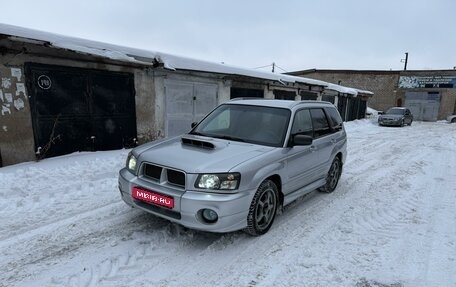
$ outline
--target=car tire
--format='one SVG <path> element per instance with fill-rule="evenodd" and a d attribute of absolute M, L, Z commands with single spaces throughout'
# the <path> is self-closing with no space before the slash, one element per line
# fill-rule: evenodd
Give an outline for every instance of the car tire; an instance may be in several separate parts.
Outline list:
<path fill-rule="evenodd" d="M 258 188 L 252 200 L 247 218 L 247 228 L 244 230 L 249 234 L 255 236 L 263 235 L 269 230 L 273 223 L 277 210 L 279 204 L 278 189 L 276 185 L 273 181 L 269 180 L 264 180 Z"/>
<path fill-rule="evenodd" d="M 456 123 L 456 118 L 453 118 L 451 121 L 451 123 Z"/>
<path fill-rule="evenodd" d="M 405 124 L 405 122 L 403 118 L 400 124 L 400 125 L 402 128 Z"/>
<path fill-rule="evenodd" d="M 408 125 L 411 126 L 413 121 L 412 122 L 412 119 Z"/>
<path fill-rule="evenodd" d="M 342 163 L 339 157 L 336 157 L 332 163 L 327 175 L 326 180 L 326 184 L 323 186 L 319 188 L 319 191 L 327 193 L 330 193 L 334 191 L 337 186 L 339 180 L 341 175 L 342 169 Z"/>

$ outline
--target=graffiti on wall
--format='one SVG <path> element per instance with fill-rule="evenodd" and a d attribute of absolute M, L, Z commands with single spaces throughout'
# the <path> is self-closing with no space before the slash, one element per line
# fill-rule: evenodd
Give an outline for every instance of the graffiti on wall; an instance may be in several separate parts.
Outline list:
<path fill-rule="evenodd" d="M 456 76 L 400 76 L 399 81 L 399 88 L 456 88 Z"/>
<path fill-rule="evenodd" d="M 18 67 L 0 69 L 0 77 L 1 81 L 0 86 L 0 116 L 6 116 L 10 115 L 15 112 L 22 112 L 25 108 L 25 104 L 27 97 L 23 74 L 22 69 Z M 3 130 L 6 130 L 6 127 L 3 127 Z"/>

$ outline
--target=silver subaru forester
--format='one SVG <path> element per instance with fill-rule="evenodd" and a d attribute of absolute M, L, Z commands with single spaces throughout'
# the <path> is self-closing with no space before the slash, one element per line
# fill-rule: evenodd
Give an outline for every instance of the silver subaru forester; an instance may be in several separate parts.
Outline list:
<path fill-rule="evenodd" d="M 160 140 L 136 147 L 128 155 L 125 168 L 120 170 L 119 187 L 122 198 L 127 204 L 190 228 L 213 232 L 228 232 L 243 229 L 251 235 L 262 235 L 270 229 L 278 210 L 303 195 L 317 189 L 324 192 L 332 192 L 336 188 L 346 156 L 346 134 L 341 117 L 333 104 L 319 101 L 257 100 L 233 100 L 217 107 L 187 133 L 177 137 Z"/>

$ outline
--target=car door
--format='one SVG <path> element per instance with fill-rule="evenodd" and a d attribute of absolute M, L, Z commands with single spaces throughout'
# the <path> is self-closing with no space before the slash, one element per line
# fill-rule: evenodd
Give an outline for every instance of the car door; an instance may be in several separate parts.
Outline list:
<path fill-rule="evenodd" d="M 331 163 L 334 145 L 337 141 L 335 130 L 331 128 L 330 123 L 326 114 L 323 108 L 314 108 L 310 110 L 311 114 L 314 134 L 314 140 L 312 146 L 314 147 L 314 151 L 318 156 L 312 171 L 312 177 L 315 181 L 326 177 L 327 172 Z"/>
<path fill-rule="evenodd" d="M 319 155 L 314 144 L 307 146 L 295 146 L 287 148 L 286 167 L 286 180 L 284 180 L 284 186 L 283 190 L 286 195 L 312 183 L 316 178 L 314 167 L 319 165 Z M 297 134 L 307 135 L 313 137 L 313 129 L 311 115 L 309 109 L 303 109 L 296 112 L 294 116 L 290 137 Z"/>
<path fill-rule="evenodd" d="M 335 107 L 326 107 L 325 110 L 328 119 L 329 119 L 331 127 L 331 132 L 329 137 L 332 145 L 330 155 L 327 162 L 326 161 L 327 167 L 328 171 L 330 166 L 331 165 L 335 155 L 340 151 L 345 150 L 344 145 L 345 147 L 347 142 L 346 137 L 346 133 L 343 126 L 343 121 L 339 113 Z M 323 173 L 326 174 L 326 171 Z"/>
<path fill-rule="evenodd" d="M 413 117 L 409 109 L 406 109 L 405 112 L 405 121 L 407 124 L 411 124 L 413 119 Z"/>

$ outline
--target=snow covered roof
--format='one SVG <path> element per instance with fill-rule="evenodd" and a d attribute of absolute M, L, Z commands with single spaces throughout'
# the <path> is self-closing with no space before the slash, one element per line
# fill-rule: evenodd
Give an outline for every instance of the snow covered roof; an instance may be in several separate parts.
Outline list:
<path fill-rule="evenodd" d="M 372 92 L 367 90 L 355 89 L 359 95 L 360 94 L 367 96 L 372 96 L 375 94 Z"/>
<path fill-rule="evenodd" d="M 283 83 L 298 83 L 313 86 L 319 86 L 345 94 L 358 95 L 358 90 L 337 85 L 318 80 L 301 77 L 261 71 L 222 64 L 173 55 L 165 53 L 122 46 L 90 40 L 67 36 L 15 26 L 0 23 L 0 34 L 6 35 L 12 40 L 42 44 L 52 47 L 69 50 L 80 53 L 92 55 L 119 61 L 139 64 L 149 66 L 159 63 L 169 70 L 186 70 L 208 72 L 223 74 L 244 76 L 275 81 Z"/>

